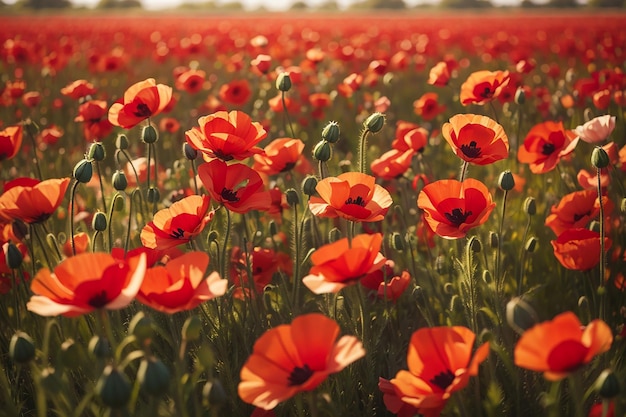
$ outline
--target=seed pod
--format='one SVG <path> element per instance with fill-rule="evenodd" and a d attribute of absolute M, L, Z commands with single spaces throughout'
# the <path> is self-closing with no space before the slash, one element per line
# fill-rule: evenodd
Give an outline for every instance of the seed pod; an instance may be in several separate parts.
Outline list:
<path fill-rule="evenodd" d="M 100 142 L 95 142 L 90 145 L 90 147 L 88 151 L 88 159 L 91 159 L 97 161 L 103 161 L 105 158 L 106 154 L 105 149 L 102 143 Z"/>
<path fill-rule="evenodd" d="M 329 143 L 333 144 L 338 142 L 340 137 L 340 129 L 338 123 L 334 121 L 330 121 L 323 129 L 321 134 L 322 140 L 328 141 Z"/>
<path fill-rule="evenodd" d="M 279 74 L 278 75 L 276 81 L 276 88 L 282 92 L 286 92 L 290 90 L 292 85 L 292 80 L 291 82 L 290 74 L 287 72 L 283 72 Z"/>
<path fill-rule="evenodd" d="M 119 134 L 116 139 L 115 145 L 117 149 L 124 150 L 128 149 L 129 147 L 129 142 L 127 136 L 123 134 Z"/>
<path fill-rule="evenodd" d="M 93 169 L 91 160 L 83 159 L 76 164 L 73 170 L 73 176 L 78 182 L 83 183 L 87 183 L 91 180 L 93 173 Z"/>
<path fill-rule="evenodd" d="M 35 348 L 34 343 L 31 337 L 27 333 L 20 331 L 18 331 L 12 336 L 9 347 L 9 352 L 11 359 L 15 362 L 19 364 L 24 364 L 30 362 L 35 356 Z"/>
<path fill-rule="evenodd" d="M 143 127 L 141 134 L 141 140 L 145 143 L 149 144 L 154 143 L 158 140 L 158 134 L 155 128 L 151 125 L 148 125 Z"/>
<path fill-rule="evenodd" d="M 167 393 L 171 374 L 166 365 L 158 359 L 153 357 L 142 360 L 137 373 L 137 379 L 142 389 L 150 395 L 156 396 L 160 396 Z"/>
<path fill-rule="evenodd" d="M 538 322 L 538 318 L 534 308 L 520 297 L 515 297 L 506 304 L 506 320 L 510 327 L 520 335 Z"/>
<path fill-rule="evenodd" d="M 364 125 L 366 129 L 373 133 L 379 132 L 383 127 L 385 123 L 385 118 L 383 114 L 378 112 L 372 114 L 364 121 Z"/>
<path fill-rule="evenodd" d="M 96 385 L 95 390 L 104 405 L 111 408 L 116 409 L 124 407 L 128 402 L 130 398 L 132 390 L 131 384 L 125 374 L 115 367 L 108 365 L 105 368 Z"/>

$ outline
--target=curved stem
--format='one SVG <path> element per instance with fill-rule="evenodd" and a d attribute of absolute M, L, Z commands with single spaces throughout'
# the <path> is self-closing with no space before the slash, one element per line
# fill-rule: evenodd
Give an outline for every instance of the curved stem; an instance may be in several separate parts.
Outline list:
<path fill-rule="evenodd" d="M 358 168 L 360 173 L 365 173 L 366 156 L 367 138 L 369 133 L 369 129 L 364 129 L 361 134 L 359 140 L 359 164 Z"/>
<path fill-rule="evenodd" d="M 191 165 L 193 173 L 193 178 L 194 190 L 196 195 L 200 195 L 197 181 L 197 169 L 195 164 L 195 160 L 190 160 Z"/>

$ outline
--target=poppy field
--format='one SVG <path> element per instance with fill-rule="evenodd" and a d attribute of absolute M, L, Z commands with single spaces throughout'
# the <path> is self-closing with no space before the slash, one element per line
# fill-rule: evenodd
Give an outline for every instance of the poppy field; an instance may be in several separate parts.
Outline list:
<path fill-rule="evenodd" d="M 311 416 L 548 416 L 626 416 L 626 75 L 626 14 L 507 11 L 406 13 L 168 15 L 155 13 L 0 16 L 0 244 L 0 416 Z"/>

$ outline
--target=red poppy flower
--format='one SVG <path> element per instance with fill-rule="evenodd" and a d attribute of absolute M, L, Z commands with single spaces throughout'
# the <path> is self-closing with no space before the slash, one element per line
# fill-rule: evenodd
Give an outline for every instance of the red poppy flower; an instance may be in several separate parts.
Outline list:
<path fill-rule="evenodd" d="M 392 149 L 373 161 L 370 167 L 373 174 L 378 178 L 390 180 L 400 177 L 409 169 L 414 155 L 416 154 L 414 150 L 410 149 L 405 151 L 401 151 L 396 149 Z"/>
<path fill-rule="evenodd" d="M 615 401 L 610 401 L 607 405 L 607 409 L 606 414 L 604 410 L 605 406 L 604 401 L 594 404 L 590 409 L 587 417 L 615 417 Z"/>
<path fill-rule="evenodd" d="M 291 257 L 286 253 L 282 252 L 277 252 L 272 249 L 267 249 L 256 247 L 248 255 L 247 261 L 244 251 L 239 247 L 233 247 L 231 254 L 230 275 L 234 285 L 240 289 L 249 289 L 251 283 L 248 274 L 248 266 L 252 272 L 252 282 L 255 288 L 256 293 L 262 293 L 265 287 L 272 282 L 275 273 L 280 271 L 289 276 L 292 274 L 293 264 Z M 235 296 L 238 296 L 236 289 Z"/>
<path fill-rule="evenodd" d="M 390 300 L 394 302 L 403 294 L 410 284 L 411 277 L 408 271 L 404 271 L 399 275 L 395 274 L 393 268 L 394 262 L 390 260 L 387 260 L 383 267 L 368 274 L 359 281 L 361 285 L 362 285 L 374 293 L 376 298 Z"/>
<path fill-rule="evenodd" d="M 12 159 L 19 151 L 21 147 L 23 136 L 23 125 L 18 125 L 16 126 L 10 126 L 0 131 L 0 162 L 5 160 Z"/>
<path fill-rule="evenodd" d="M 113 258 L 110 254 L 98 252 L 96 253 L 85 253 L 64 259 L 52 272 L 47 268 L 41 269 L 34 278 L 31 284 L 31 290 L 34 294 L 27 304 L 27 309 L 41 316 L 53 316 L 62 315 L 68 317 L 72 317 L 88 313 L 97 309 L 120 309 L 125 307 L 133 300 L 141 285 L 146 271 L 146 260 L 144 255 L 125 261 Z"/>
<path fill-rule="evenodd" d="M 545 173 L 554 169 L 562 157 L 570 154 L 576 147 L 578 140 L 574 131 L 564 129 L 562 122 L 557 122 L 547 121 L 535 125 L 528 133 L 518 151 L 518 160 L 523 163 L 527 163 L 533 173 Z"/>
<path fill-rule="evenodd" d="M 468 178 L 462 182 L 453 179 L 436 181 L 425 186 L 419 194 L 417 202 L 419 208 L 424 210 L 426 222 L 435 233 L 443 238 L 452 239 L 461 238 L 465 236 L 469 230 L 486 222 L 495 205 L 487 188 L 483 183 L 472 178 Z"/>
<path fill-rule="evenodd" d="M 600 233 L 582 228 L 575 229 L 569 229 L 561 233 L 556 240 L 551 241 L 555 256 L 560 263 L 567 269 L 584 271 L 589 270 L 597 266 L 600 261 L 601 250 L 600 237 Z M 604 248 L 606 252 L 611 246 L 612 241 L 607 237 L 604 238 L 605 243 Z"/>
<path fill-rule="evenodd" d="M 63 130 L 59 127 L 55 125 L 50 125 L 49 127 L 42 129 L 42 130 L 39 136 L 39 140 L 43 143 L 50 146 L 54 146 L 63 135 L 64 134 Z"/>
<path fill-rule="evenodd" d="M 83 132 L 84 136 L 87 141 L 100 141 L 110 134 L 113 130 L 113 126 L 107 117 L 107 102 L 103 100 L 90 100 L 81 104 L 78 109 L 79 115 L 73 120 L 77 122 L 83 122 Z"/>
<path fill-rule="evenodd" d="M 241 371 L 241 381 L 238 387 L 239 396 L 243 401 L 264 409 L 271 409 L 300 392 L 313 390 L 331 374 L 338 372 L 365 355 L 361 342 L 354 336 L 345 335 L 338 339 L 340 330 L 336 322 L 322 314 L 312 313 L 296 317 L 290 325 L 281 325 L 267 331 L 255 342 L 252 355 L 248 358 Z"/>
<path fill-rule="evenodd" d="M 442 61 L 437 63 L 434 67 L 432 67 L 429 73 L 429 78 L 427 83 L 431 85 L 442 86 L 446 86 L 450 79 L 451 74 L 448 65 L 445 61 Z"/>
<path fill-rule="evenodd" d="M 397 394 L 394 387 L 389 380 L 379 377 L 379 382 L 378 386 L 383 395 L 383 401 L 387 410 L 399 417 L 413 417 L 419 414 L 425 417 L 438 417 L 439 413 L 439 409 L 434 416 L 426 412 L 428 410 L 420 410 L 402 401 Z"/>
<path fill-rule="evenodd" d="M 599 215 L 599 201 L 597 197 L 597 191 L 593 190 L 583 190 L 570 193 L 562 197 L 559 203 L 551 208 L 551 212 L 547 217 L 545 221 L 545 225 L 552 229 L 557 237 L 566 230 L 585 227 L 594 219 Z M 604 196 L 603 201 L 606 215 L 613 210 L 613 204 L 608 197 Z"/>
<path fill-rule="evenodd" d="M 494 71 L 482 70 L 473 72 L 461 86 L 460 99 L 462 105 L 476 104 L 481 105 L 485 104 L 499 96 L 501 92 L 508 84 L 510 80 L 510 76 L 508 71 Z"/>
<path fill-rule="evenodd" d="M 209 263 L 209 257 L 206 253 L 194 251 L 187 253 L 168 262 L 163 266 L 157 266 L 150 268 L 146 271 L 145 278 L 136 297 L 138 301 L 156 310 L 170 314 L 195 308 L 202 303 L 224 294 L 227 290 L 228 280 L 220 278 L 217 272 L 211 273 L 208 277 L 204 275 Z"/>
<path fill-rule="evenodd" d="M 268 73 L 270 69 L 272 60 L 271 56 L 264 54 L 259 54 L 250 62 L 252 70 L 259 75 L 264 75 Z"/>
<path fill-rule="evenodd" d="M 159 130 L 163 132 L 174 133 L 178 132 L 179 128 L 180 130 L 180 125 L 179 121 L 175 118 L 171 117 L 163 117 L 159 123 Z"/>
<path fill-rule="evenodd" d="M 4 217 L 20 220 L 29 224 L 44 222 L 53 214 L 63 201 L 65 194 L 70 182 L 70 178 L 52 179 L 41 181 L 30 178 L 18 178 L 18 179 L 5 183 L 4 192 L 0 197 L 0 210 Z"/>
<path fill-rule="evenodd" d="M 269 209 L 272 202 L 270 193 L 265 190 L 263 181 L 258 172 L 247 166 L 239 163 L 228 165 L 219 159 L 215 159 L 211 161 L 203 164 L 198 169 L 198 174 L 204 186 L 214 200 L 223 205 L 230 210 L 237 213 L 245 213 L 252 210 L 260 210 L 265 211 Z"/>
<path fill-rule="evenodd" d="M 284 138 L 280 138 L 274 140 L 264 148 L 264 153 L 254 155 L 254 162 L 253 169 L 268 175 L 276 175 L 285 172 L 291 171 L 303 159 L 303 152 L 305 145 L 300 139 Z"/>
<path fill-rule="evenodd" d="M 196 69 L 188 69 L 176 77 L 175 84 L 176 89 L 187 92 L 187 93 L 194 94 L 202 90 L 204 86 L 206 75 L 205 71 L 200 70 Z"/>
<path fill-rule="evenodd" d="M 78 100 L 84 97 L 95 94 L 96 90 L 93 85 L 93 84 L 83 79 L 79 79 L 69 84 L 61 89 L 61 94 L 72 98 Z"/>
<path fill-rule="evenodd" d="M 185 132 L 186 140 L 191 146 L 200 151 L 208 158 L 217 158 L 227 161 L 234 159 L 241 160 L 264 151 L 260 148 L 255 146 L 266 137 L 267 133 L 260 123 L 252 121 L 248 115 L 240 111 L 220 111 L 198 119 L 199 126 Z"/>
<path fill-rule="evenodd" d="M 245 104 L 249 100 L 251 95 L 251 91 L 250 86 L 248 81 L 244 79 L 240 80 L 234 80 L 227 84 L 222 85 L 219 91 L 219 98 L 223 101 L 227 103 L 239 106 Z"/>
<path fill-rule="evenodd" d="M 382 236 L 379 232 L 374 234 L 362 234 L 355 236 L 350 245 L 346 237 L 335 242 L 320 247 L 311 254 L 312 266 L 307 276 L 301 280 L 314 294 L 335 293 L 347 286 L 356 282 L 384 265 L 386 258 L 379 252 L 382 241 Z"/>
<path fill-rule="evenodd" d="M 414 128 L 407 130 L 403 128 L 408 125 L 399 123 L 398 123 L 395 140 L 392 143 L 392 148 L 402 151 L 405 151 L 410 149 L 419 153 L 423 152 L 425 147 L 428 143 L 428 131 L 422 127 L 415 126 Z"/>
<path fill-rule="evenodd" d="M 146 119 L 157 115 L 162 112 L 169 103 L 172 96 L 172 88 L 163 84 L 157 84 L 153 78 L 150 78 L 133 85 L 127 89 L 121 101 L 110 106 L 108 118 L 112 124 L 126 129 L 130 129 Z"/>
<path fill-rule="evenodd" d="M 160 210 L 154 215 L 153 220 L 146 225 L 142 230 L 140 236 L 142 244 L 147 247 L 153 249 L 165 250 L 188 242 L 202 232 L 207 223 L 213 218 L 213 211 L 209 212 L 210 204 L 210 198 L 206 196 L 191 195 L 173 203 L 170 207 Z"/>
<path fill-rule="evenodd" d="M 40 103 L 42 99 L 42 97 L 40 93 L 35 91 L 30 91 L 32 92 L 26 92 L 22 97 L 22 101 L 24 105 L 30 108 L 34 108 L 38 106 Z"/>
<path fill-rule="evenodd" d="M 428 92 L 423 94 L 420 98 L 414 101 L 413 105 L 414 113 L 422 118 L 423 120 L 428 121 L 433 119 L 447 109 L 444 105 L 439 105 L 438 100 L 438 94 L 433 92 Z"/>
<path fill-rule="evenodd" d="M 393 201 L 388 191 L 380 185 L 376 184 L 373 176 L 356 172 L 347 172 L 335 177 L 329 177 L 319 181 L 316 187 L 319 196 L 312 196 L 309 201 L 309 208 L 314 215 L 322 217 L 342 217 L 349 220 L 359 222 L 373 222 L 383 220 Z"/>
<path fill-rule="evenodd" d="M 90 243 L 90 239 L 88 234 L 84 232 L 80 232 L 74 235 L 74 249 L 72 249 L 72 241 L 69 237 L 63 245 L 63 254 L 67 257 L 74 256 L 74 250 L 76 254 L 86 253 L 89 249 Z"/>
<path fill-rule="evenodd" d="M 576 178 L 579 184 L 583 189 L 590 190 L 596 190 L 598 185 L 597 182 L 597 171 L 592 171 L 581 169 L 577 174 Z M 609 186 L 610 182 L 610 177 L 609 172 L 607 168 L 602 168 L 600 171 L 600 187 L 604 190 Z"/>
<path fill-rule="evenodd" d="M 395 389 L 396 394 L 402 402 L 416 408 L 423 414 L 437 416 L 453 393 L 462 389 L 469 383 L 470 376 L 477 376 L 479 366 L 487 357 L 489 353 L 489 342 L 482 344 L 472 356 L 472 352 L 476 336 L 469 328 L 458 326 L 452 327 L 442 327 L 422 328 L 413 333 L 410 342 L 407 355 L 408 370 L 400 370 L 390 382 Z"/>
<path fill-rule="evenodd" d="M 509 147 L 508 138 L 501 125 L 490 118 L 482 115 L 466 114 L 457 114 L 450 119 L 449 123 L 445 123 L 442 128 L 442 134 L 456 155 L 464 161 L 478 165 L 486 165 L 508 157 Z"/>
<path fill-rule="evenodd" d="M 607 324 L 601 320 L 593 320 L 587 326 L 583 326 L 575 314 L 569 311 L 557 315 L 554 319 L 537 324 L 524 332 L 517 343 L 514 350 L 514 361 L 517 366 L 534 371 L 543 372 L 544 377 L 551 381 L 560 380 L 589 362 L 597 355 L 608 351 L 613 341 L 613 336 L 611 330 Z"/>

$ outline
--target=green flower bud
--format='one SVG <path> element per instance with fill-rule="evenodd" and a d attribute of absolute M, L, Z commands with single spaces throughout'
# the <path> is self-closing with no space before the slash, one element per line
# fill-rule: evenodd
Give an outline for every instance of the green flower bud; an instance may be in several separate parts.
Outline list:
<path fill-rule="evenodd" d="M 88 347 L 88 351 L 95 357 L 100 359 L 104 359 L 112 357 L 113 353 L 112 348 L 107 338 L 98 336 L 96 335 L 91 338 Z"/>
<path fill-rule="evenodd" d="M 539 321 L 536 313 L 532 306 L 519 297 L 515 297 L 506 304 L 506 318 L 507 322 L 512 329 L 520 335 Z"/>
<path fill-rule="evenodd" d="M 276 81 L 276 88 L 282 92 L 286 92 L 290 90 L 292 85 L 290 74 L 286 72 L 281 72 L 283 73 L 278 74 Z"/>
<path fill-rule="evenodd" d="M 151 318 L 147 317 L 145 313 L 141 312 L 136 313 L 129 324 L 128 333 L 134 335 L 142 346 L 144 343 L 150 341 L 154 334 L 154 324 Z"/>
<path fill-rule="evenodd" d="M 105 213 L 101 212 L 96 212 L 92 220 L 92 228 L 96 231 L 105 231 L 107 228 L 107 218 Z"/>
<path fill-rule="evenodd" d="M 536 206 L 536 202 L 534 198 L 532 197 L 527 197 L 524 202 L 523 204 L 523 208 L 526 213 L 531 216 L 535 215 L 537 210 Z"/>
<path fill-rule="evenodd" d="M 304 194 L 308 196 L 312 196 L 316 194 L 317 193 L 316 188 L 318 182 L 316 177 L 309 175 L 302 182 L 302 183 L 301 187 Z"/>
<path fill-rule="evenodd" d="M 619 380 L 612 369 L 605 369 L 599 376 L 596 381 L 594 386 L 599 395 L 603 399 L 612 399 L 618 396 L 621 390 Z"/>
<path fill-rule="evenodd" d="M 114 208 L 115 211 L 120 212 L 124 210 L 125 206 L 125 202 L 126 200 L 120 196 L 119 198 L 115 198 L 113 202 Z"/>
<path fill-rule="evenodd" d="M 91 159 L 97 161 L 103 161 L 105 158 L 106 154 L 105 149 L 102 143 L 100 142 L 95 142 L 90 145 L 90 147 L 88 151 L 88 159 Z"/>
<path fill-rule="evenodd" d="M 482 343 L 490 342 L 493 340 L 494 336 L 492 331 L 485 329 L 483 329 L 480 333 L 478 338 L 481 342 Z"/>
<path fill-rule="evenodd" d="M 469 240 L 467 244 L 473 253 L 480 253 L 482 249 L 482 245 L 481 243 L 476 237 L 472 236 Z"/>
<path fill-rule="evenodd" d="M 338 165 L 340 169 L 341 173 L 346 173 L 352 171 L 352 162 L 349 160 L 344 159 L 344 160 L 339 161 Z"/>
<path fill-rule="evenodd" d="M 182 329 L 182 336 L 184 340 L 191 341 L 195 341 L 200 338 L 200 334 L 202 327 L 202 323 L 200 319 L 196 316 L 190 316 L 185 322 Z"/>
<path fill-rule="evenodd" d="M 339 229 L 335 227 L 336 228 L 331 229 L 329 233 L 329 242 L 334 242 L 340 239 L 341 239 L 341 232 Z"/>
<path fill-rule="evenodd" d="M 12 269 L 16 269 L 20 267 L 23 261 L 23 256 L 21 252 L 16 245 L 9 241 L 6 248 L 5 257 L 7 266 Z"/>
<path fill-rule="evenodd" d="M 129 147 L 129 142 L 127 136 L 123 134 L 119 134 L 116 139 L 115 145 L 117 149 L 124 150 L 128 149 Z"/>
<path fill-rule="evenodd" d="M 270 236 L 275 236 L 278 232 L 278 228 L 275 221 L 274 220 L 270 220 L 268 230 L 269 228 L 269 232 Z"/>
<path fill-rule="evenodd" d="M 218 407 L 226 403 L 228 397 L 224 388 L 220 381 L 216 379 L 212 379 L 214 380 L 209 381 L 204 385 L 202 393 L 204 401 L 206 402 L 208 407 Z"/>
<path fill-rule="evenodd" d="M 482 279 L 486 284 L 490 284 L 492 281 L 492 275 L 490 271 L 488 270 L 483 270 L 482 277 Z"/>
<path fill-rule="evenodd" d="M 148 125 L 143 127 L 141 134 L 141 140 L 145 143 L 149 144 L 154 143 L 158 140 L 158 134 L 155 128 L 151 125 Z"/>
<path fill-rule="evenodd" d="M 447 272 L 447 268 L 446 259 L 444 255 L 438 255 L 436 259 L 435 260 L 435 270 L 441 275 L 445 274 Z"/>
<path fill-rule="evenodd" d="M 535 237 L 533 236 L 529 238 L 525 244 L 524 248 L 527 253 L 534 253 L 535 250 L 537 245 L 538 239 Z"/>
<path fill-rule="evenodd" d="M 300 199 L 298 194 L 296 190 L 292 188 L 290 188 L 285 192 L 287 204 L 288 203 L 292 208 L 300 203 Z"/>
<path fill-rule="evenodd" d="M 591 158 L 591 162 L 594 167 L 599 169 L 607 167 L 610 163 L 609 157 L 606 151 L 600 146 L 596 146 L 592 152 Z"/>
<path fill-rule="evenodd" d="M 123 191 L 127 188 L 128 184 L 128 182 L 125 173 L 121 170 L 116 170 L 112 177 L 112 183 L 116 191 Z"/>
<path fill-rule="evenodd" d="M 147 190 L 146 197 L 147 202 L 153 204 L 153 203 L 157 203 L 160 199 L 160 193 L 158 189 L 154 187 L 151 187 Z"/>
<path fill-rule="evenodd" d="M 155 396 L 160 396 L 167 393 L 171 375 L 169 370 L 163 362 L 156 358 L 150 357 L 141 361 L 137 374 L 137 379 L 141 387 L 147 394 Z"/>
<path fill-rule="evenodd" d="M 404 239 L 399 233 L 395 232 L 391 234 L 390 239 L 390 246 L 397 251 L 402 252 L 405 248 L 405 243 Z"/>
<path fill-rule="evenodd" d="M 383 127 L 385 123 L 385 118 L 383 114 L 379 112 L 377 112 L 370 115 L 364 122 L 364 127 L 369 131 L 373 133 L 379 132 Z"/>
<path fill-rule="evenodd" d="M 498 248 L 499 242 L 499 236 L 497 232 L 490 231 L 489 234 L 490 246 L 493 250 L 494 249 Z"/>
<path fill-rule="evenodd" d="M 78 182 L 83 183 L 87 183 L 91 180 L 93 173 L 93 169 L 91 160 L 83 159 L 76 164 L 73 170 L 73 176 Z"/>
<path fill-rule="evenodd" d="M 17 331 L 12 337 L 10 342 L 9 349 L 9 355 L 13 361 L 19 364 L 24 364 L 29 362 L 35 358 L 35 348 L 34 343 L 31 337 L 26 333 L 21 331 Z"/>
<path fill-rule="evenodd" d="M 525 91 L 522 87 L 518 87 L 516 91 L 514 99 L 515 103 L 519 105 L 523 105 L 525 102 Z"/>
<path fill-rule="evenodd" d="M 501 189 L 505 191 L 509 191 L 513 189 L 515 186 L 515 181 L 512 173 L 508 170 L 502 172 L 499 177 L 498 180 L 498 185 Z"/>
<path fill-rule="evenodd" d="M 626 213 L 626 198 L 622 198 L 620 206 L 620 209 L 622 213 Z"/>
<path fill-rule="evenodd" d="M 123 408 L 128 402 L 131 396 L 132 388 L 131 384 L 126 375 L 118 369 L 109 364 L 104 370 L 97 383 L 95 389 L 95 391 L 105 406 L 115 409 Z"/>
<path fill-rule="evenodd" d="M 212 230 L 208 233 L 207 238 L 207 242 L 211 243 L 212 242 L 217 242 L 219 239 L 219 234 L 216 230 Z"/>
<path fill-rule="evenodd" d="M 334 121 L 329 121 L 323 129 L 321 135 L 322 140 L 324 140 L 332 144 L 337 143 L 340 138 L 340 131 L 339 124 Z"/>
<path fill-rule="evenodd" d="M 332 154 L 332 150 L 329 142 L 325 141 L 319 141 L 315 146 L 313 150 L 313 156 L 317 161 L 327 162 L 331 158 Z"/>
<path fill-rule="evenodd" d="M 198 155 L 198 151 L 189 144 L 189 143 L 185 142 L 183 145 L 183 153 L 186 159 L 189 160 L 193 160 L 197 159 Z"/>

